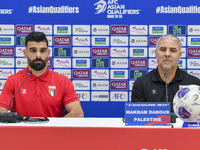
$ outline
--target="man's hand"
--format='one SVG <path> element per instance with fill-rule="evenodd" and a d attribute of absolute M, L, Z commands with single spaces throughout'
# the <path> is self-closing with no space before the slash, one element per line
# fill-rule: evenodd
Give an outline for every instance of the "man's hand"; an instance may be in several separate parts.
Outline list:
<path fill-rule="evenodd" d="M 63 117 L 84 117 L 84 114 L 81 106 L 80 101 L 75 101 L 73 102 L 72 102 L 66 105 L 65 106 L 66 111 L 69 112 Z"/>
<path fill-rule="evenodd" d="M 0 112 L 8 112 L 8 109 L 4 108 L 5 107 L 0 107 Z"/>

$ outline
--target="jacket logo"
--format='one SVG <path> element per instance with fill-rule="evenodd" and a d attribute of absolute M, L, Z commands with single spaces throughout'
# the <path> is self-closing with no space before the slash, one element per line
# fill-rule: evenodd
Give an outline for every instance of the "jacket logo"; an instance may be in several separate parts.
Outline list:
<path fill-rule="evenodd" d="M 26 89 L 22 89 L 21 94 L 27 94 L 27 90 Z"/>
<path fill-rule="evenodd" d="M 49 86 L 48 89 L 50 95 L 53 96 L 56 94 L 56 86 Z"/>
<path fill-rule="evenodd" d="M 157 93 L 156 89 L 153 89 L 151 94 L 157 94 Z"/>

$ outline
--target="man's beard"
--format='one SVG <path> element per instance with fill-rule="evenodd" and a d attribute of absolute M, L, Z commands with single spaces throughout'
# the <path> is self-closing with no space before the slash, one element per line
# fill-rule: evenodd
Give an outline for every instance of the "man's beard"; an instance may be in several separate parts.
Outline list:
<path fill-rule="evenodd" d="M 46 65 L 47 63 L 47 57 L 45 60 L 37 58 L 33 60 L 31 60 L 31 59 L 27 57 L 28 61 L 28 65 L 35 70 L 38 71 L 42 70 Z M 34 63 L 37 61 L 43 61 L 40 63 Z"/>

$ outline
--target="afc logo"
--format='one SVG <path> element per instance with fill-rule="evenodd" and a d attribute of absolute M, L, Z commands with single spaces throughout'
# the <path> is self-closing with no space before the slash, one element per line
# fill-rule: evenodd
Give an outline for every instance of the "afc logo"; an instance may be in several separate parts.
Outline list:
<path fill-rule="evenodd" d="M 78 96 L 80 100 L 85 100 L 89 99 L 89 94 L 87 93 L 77 93 L 77 97 Z"/>
<path fill-rule="evenodd" d="M 126 98 L 126 94 L 117 93 L 113 95 L 111 99 L 115 99 L 124 100 Z"/>

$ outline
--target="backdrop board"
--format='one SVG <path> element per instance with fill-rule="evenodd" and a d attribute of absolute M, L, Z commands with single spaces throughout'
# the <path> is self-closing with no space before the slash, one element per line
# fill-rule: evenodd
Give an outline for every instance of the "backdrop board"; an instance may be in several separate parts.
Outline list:
<path fill-rule="evenodd" d="M 59 73 L 65 75 L 71 79 L 82 104 L 86 117 L 120 117 L 124 116 L 124 102 L 130 101 L 131 89 L 136 78 L 146 74 L 151 70 L 156 68 L 157 64 L 155 56 L 155 46 L 158 38 L 162 35 L 168 33 L 176 34 L 182 42 L 182 56 L 178 64 L 179 67 L 187 72 L 200 78 L 200 62 L 199 58 L 200 54 L 200 23 L 199 19 L 200 13 L 200 2 L 192 0 L 188 1 L 184 0 L 170 0 L 166 1 L 154 0 L 136 0 L 132 1 L 128 0 L 55 0 L 36 0 L 32 1 L 22 0 L 19 1 L 7 0 L 0 5 L 0 92 L 8 76 L 17 72 L 27 66 L 27 62 L 23 55 L 22 51 L 24 47 L 25 38 L 31 31 L 41 31 L 46 34 L 49 42 L 49 47 L 51 50 L 51 55 L 47 62 L 50 69 Z"/>

